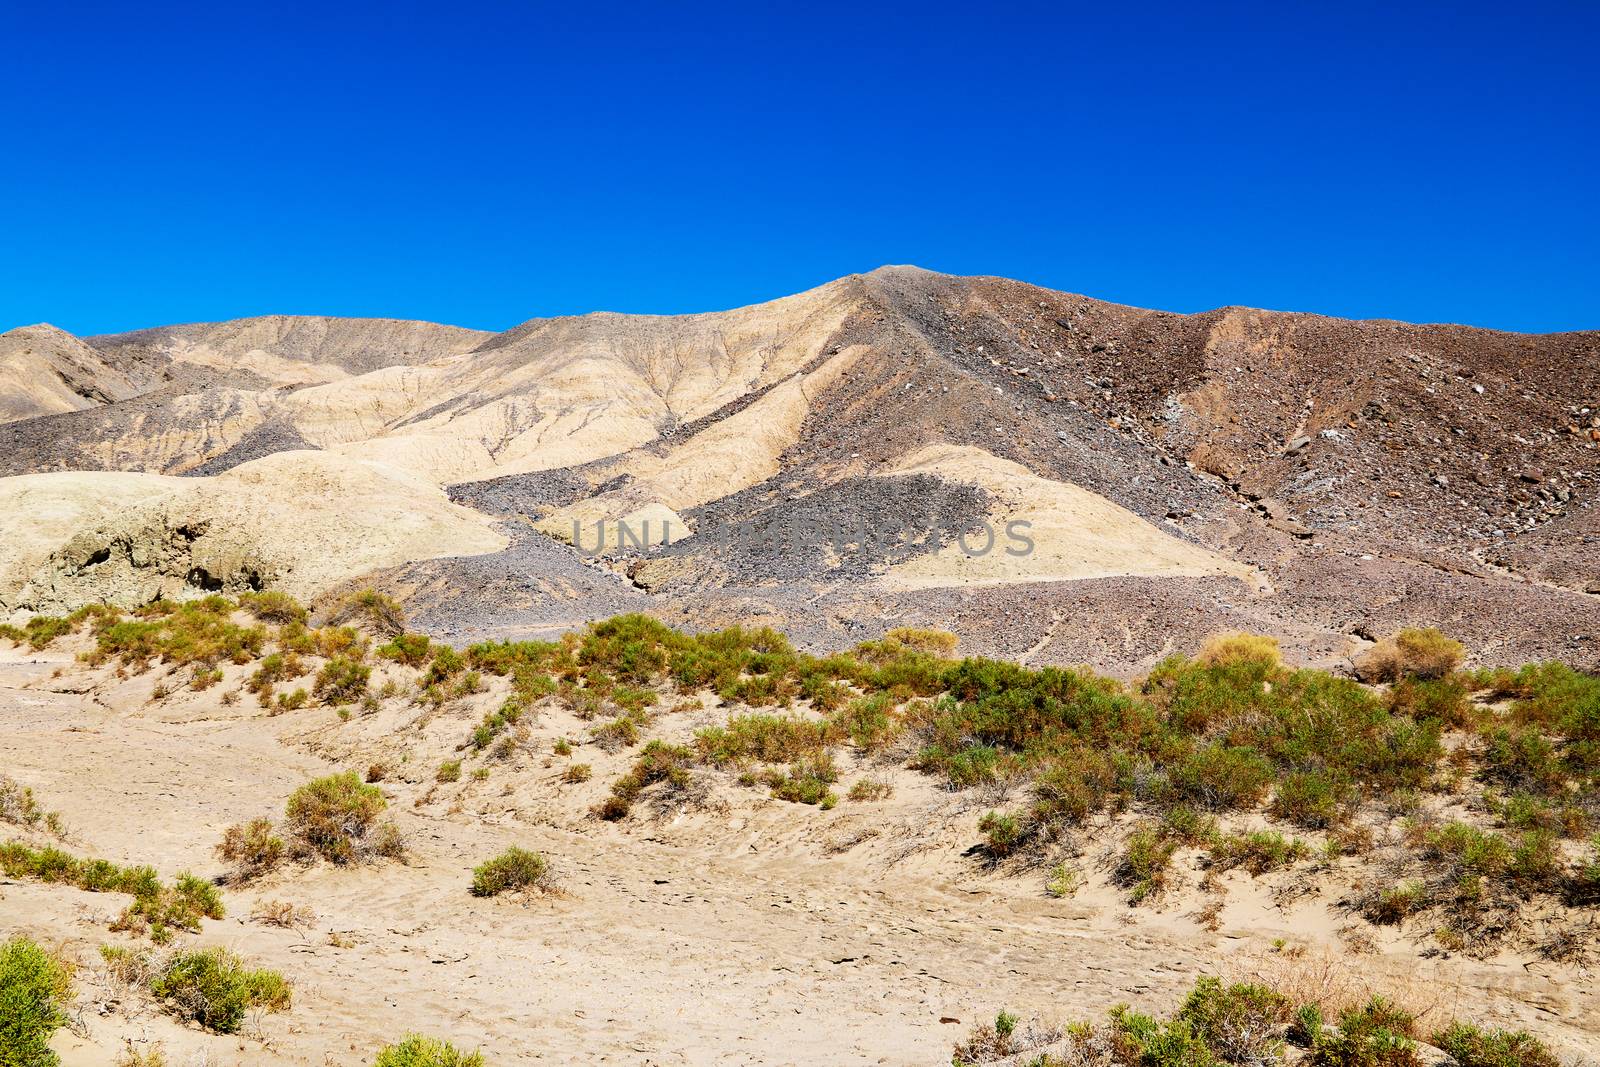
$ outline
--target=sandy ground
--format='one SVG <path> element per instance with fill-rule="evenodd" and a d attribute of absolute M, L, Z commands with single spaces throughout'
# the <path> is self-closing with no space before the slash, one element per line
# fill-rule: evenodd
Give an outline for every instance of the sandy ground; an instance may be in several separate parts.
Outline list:
<path fill-rule="evenodd" d="M 1575 1055 L 1600 1043 L 1600 994 L 1569 971 L 1521 960 L 1418 959 L 1415 944 L 1385 943 L 1376 955 L 1342 958 L 1329 909 L 1313 901 L 1277 907 L 1264 887 L 1235 871 L 1216 934 L 1191 918 L 1196 899 L 1130 910 L 1099 873 L 1072 899 L 1043 893 L 1044 872 L 994 874 L 961 853 L 974 842 L 978 798 L 953 799 L 910 772 L 898 772 L 896 796 L 876 806 L 845 803 L 830 813 L 738 792 L 732 805 L 651 818 L 643 805 L 627 824 L 600 824 L 582 814 L 632 756 L 581 747 L 596 777 L 567 796 L 548 758 L 449 787 L 433 787 L 431 769 L 450 749 L 427 748 L 431 736 L 457 738 L 482 708 L 443 714 L 417 734 L 417 780 L 385 782 L 393 812 L 412 843 L 409 863 L 357 869 L 289 868 L 225 897 L 228 915 L 182 943 L 225 945 L 294 980 L 294 1009 L 254 1021 L 242 1037 L 222 1038 L 180 1026 L 136 999 L 108 1005 L 92 966 L 98 945 L 124 939 L 104 927 L 125 900 L 54 886 L 0 882 L 0 935 L 21 932 L 75 951 L 86 963 L 79 1031 L 56 1036 L 65 1065 L 109 1065 L 126 1040 L 163 1042 L 175 1064 L 367 1064 L 380 1046 L 413 1029 L 484 1049 L 493 1062 L 660 1064 L 943 1064 L 969 1025 L 1001 1009 L 1058 1020 L 1097 1015 L 1119 1002 L 1168 1011 L 1200 973 L 1240 974 L 1286 962 L 1271 951 L 1276 937 L 1335 957 L 1378 986 L 1476 1021 L 1528 1026 Z M 5 770 L 64 816 L 72 852 L 212 875 L 221 871 L 211 851 L 227 824 L 280 810 L 284 797 L 307 778 L 339 768 L 314 752 L 360 753 L 397 742 L 386 712 L 344 725 L 327 709 L 268 717 L 248 701 L 224 708 L 213 691 L 149 705 L 152 676 L 88 687 L 65 653 L 36 654 L 0 649 L 0 749 Z M 563 892 L 522 901 L 474 899 L 466 892 L 472 866 L 512 843 L 545 851 L 557 868 Z M 256 900 L 290 900 L 313 908 L 317 918 L 298 932 L 250 922 Z M 540 736 L 575 735 L 576 724 L 549 713 L 536 726 Z"/>

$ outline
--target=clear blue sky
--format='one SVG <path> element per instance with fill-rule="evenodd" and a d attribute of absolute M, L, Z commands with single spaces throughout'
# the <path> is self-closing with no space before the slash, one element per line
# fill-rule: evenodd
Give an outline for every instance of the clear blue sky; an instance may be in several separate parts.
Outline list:
<path fill-rule="evenodd" d="M 637 312 L 712 310 L 763 300 L 888 262 L 1012 277 L 1128 303 L 1189 312 L 1229 304 L 1533 330 L 1600 328 L 1600 4 L 1571 3 L 1299 4 L 487 4 L 461 0 L 446 4 L 194 6 L 5 3 L 0 9 L 0 328 L 44 320 L 81 334 L 275 312 L 394 316 L 501 329 L 531 317 L 601 309 Z"/>

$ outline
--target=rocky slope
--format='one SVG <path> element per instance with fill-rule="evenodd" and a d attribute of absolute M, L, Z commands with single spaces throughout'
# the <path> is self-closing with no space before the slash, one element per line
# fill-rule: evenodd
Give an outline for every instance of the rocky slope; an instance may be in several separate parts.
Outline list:
<path fill-rule="evenodd" d="M 910 622 L 952 628 L 974 648 L 1044 661 L 1091 660 L 1133 672 L 1221 627 L 1273 631 L 1311 662 L 1337 662 L 1378 633 L 1409 622 L 1441 624 L 1493 662 L 1556 655 L 1577 663 L 1600 663 L 1600 333 L 1535 336 L 1231 308 L 1189 316 L 1124 307 L 1002 279 L 949 277 L 900 266 L 842 279 L 804 294 L 726 313 L 672 317 L 601 314 L 530 322 L 497 336 L 430 324 L 275 317 L 72 341 L 105 363 L 103 402 L 64 402 L 0 426 L 0 472 L 37 477 L 64 471 L 142 472 L 153 495 L 173 474 L 215 500 L 268 456 L 276 473 L 314 462 L 449 495 L 500 533 L 365 550 L 383 510 L 347 522 L 336 564 L 302 569 L 301 595 L 372 581 L 404 595 L 427 628 L 460 637 L 545 631 L 633 606 L 699 625 L 770 620 L 823 647 Z M 84 521 L 53 519 L 12 519 L 31 550 L 0 558 L 0 613 L 60 609 L 103 592 L 95 582 L 63 578 L 73 552 L 167 541 L 184 518 L 115 509 Z M 271 478 L 272 505 L 240 513 L 231 556 L 204 581 L 231 591 L 259 581 L 268 512 L 289 555 L 310 494 L 289 475 Z M 192 560 L 136 551 L 159 576 L 105 587 L 123 598 L 185 589 Z M 46 496 L 99 495 L 97 483 L 51 474 Z M 44 395 L 46 371 L 31 363 L 16 394 Z M 1034 544 L 1027 554 L 1007 555 L 1011 522 Z"/>

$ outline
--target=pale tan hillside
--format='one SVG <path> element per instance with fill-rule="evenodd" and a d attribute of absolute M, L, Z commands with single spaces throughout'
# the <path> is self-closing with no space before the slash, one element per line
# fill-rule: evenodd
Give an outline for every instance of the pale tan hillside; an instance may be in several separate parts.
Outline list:
<path fill-rule="evenodd" d="M 34 356 L 5 382 L 15 402 L 54 412 L 0 423 L 0 477 L 55 472 L 133 472 L 213 478 L 271 456 L 289 496 L 322 484 L 328 468 L 391 471 L 476 512 L 500 539 L 408 536 L 334 554 L 357 569 L 260 561 L 238 550 L 219 562 L 235 582 L 289 580 L 308 596 L 360 581 L 416 598 L 415 611 L 439 632 L 464 637 L 534 632 L 636 605 L 686 620 L 786 622 L 812 648 L 915 621 L 951 628 L 997 653 L 1068 662 L 1091 659 L 1133 674 L 1218 627 L 1273 631 L 1310 662 L 1337 664 L 1383 629 L 1428 622 L 1461 634 L 1492 663 L 1554 657 L 1600 665 L 1596 506 L 1600 491 L 1600 333 L 1534 336 L 1231 308 L 1190 316 L 1132 308 L 998 278 L 960 278 L 889 266 L 765 303 L 706 315 L 601 314 L 532 320 L 499 334 L 407 321 L 273 316 L 92 338 L 40 335 L 104 389 L 75 393 Z M 103 570 L 46 579 L 47 603 L 192 587 L 188 554 L 155 556 L 153 584 Z M 965 554 L 960 532 L 1021 517 L 1041 533 L 1027 557 Z M 237 544 L 275 544 L 278 509 L 243 507 L 221 519 Z M 98 523 L 59 537 L 60 516 L 31 531 L 20 515 L 18 544 L 99 540 Z M 672 521 L 673 539 L 614 527 L 629 517 Z M 599 554 L 568 546 L 575 521 Z"/>
<path fill-rule="evenodd" d="M 92 472 L 33 475 L 0 480 L 0 532 L 8 548 L 0 560 L 0 615 L 63 611 L 99 599 L 129 607 L 161 597 L 172 598 L 272 587 L 312 596 L 353 573 L 441 555 L 494 552 L 507 544 L 483 516 L 448 501 L 436 486 L 396 469 L 317 452 L 286 452 L 254 461 L 214 477 L 189 479 L 143 474 Z"/>
<path fill-rule="evenodd" d="M 75 411 L 128 398 L 139 390 L 130 378 L 107 364 L 98 352 L 74 336 L 47 324 L 16 328 L 0 334 L 0 424 L 64 412 Z"/>

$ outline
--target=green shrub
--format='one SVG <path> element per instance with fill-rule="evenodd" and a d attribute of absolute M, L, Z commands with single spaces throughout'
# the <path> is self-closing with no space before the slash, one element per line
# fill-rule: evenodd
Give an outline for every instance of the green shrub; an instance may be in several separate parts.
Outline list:
<path fill-rule="evenodd" d="M 379 856 L 398 857 L 405 850 L 394 823 L 379 823 L 378 816 L 385 810 L 386 802 L 378 786 L 363 783 L 354 770 L 313 780 L 292 793 L 286 805 L 286 830 L 289 837 L 301 850 L 339 864 L 363 861 Z"/>
<path fill-rule="evenodd" d="M 1195 1035 L 1224 1060 L 1235 1064 L 1258 1063 L 1276 1060 L 1283 1044 L 1279 1035 L 1291 1016 L 1291 1005 L 1287 997 L 1263 986 L 1254 984 L 1235 984 L 1224 987 L 1215 977 L 1202 977 L 1186 998 L 1177 1017 L 1188 1024 Z"/>
<path fill-rule="evenodd" d="M 1458 1021 L 1432 1035 L 1432 1043 L 1455 1060 L 1456 1067 L 1561 1067 L 1560 1060 L 1542 1042 L 1523 1031 L 1486 1030 Z"/>
<path fill-rule="evenodd" d="M 462 761 L 458 759 L 442 761 L 435 774 L 435 781 L 442 784 L 454 783 L 460 780 L 462 768 Z"/>
<path fill-rule="evenodd" d="M 1172 769 L 1172 785 L 1178 797 L 1214 810 L 1248 809 L 1258 803 L 1274 777 L 1272 767 L 1262 755 L 1252 748 L 1211 744 L 1197 750 Z"/>
<path fill-rule="evenodd" d="M 985 836 L 988 850 L 993 856 L 1002 857 L 1014 852 L 1027 836 L 1026 829 L 1020 820 L 1012 814 L 991 810 L 980 819 L 978 829 Z"/>
<path fill-rule="evenodd" d="M 1310 851 L 1303 841 L 1286 837 L 1275 831 L 1253 831 L 1243 835 L 1225 838 L 1214 852 L 1214 856 L 1223 867 L 1242 866 L 1253 875 L 1259 875 L 1288 866 L 1306 856 Z"/>
<path fill-rule="evenodd" d="M 340 704 L 353 703 L 361 699 L 367 692 L 371 671 L 369 666 L 346 656 L 342 656 L 329 660 L 318 673 L 313 688 L 313 695 L 327 704 Z"/>
<path fill-rule="evenodd" d="M 306 608 L 288 594 L 275 590 L 268 590 L 259 592 L 246 592 L 238 598 L 239 606 L 260 620 L 280 624 L 293 623 L 304 624 L 309 617 Z"/>
<path fill-rule="evenodd" d="M 1364 1006 L 1342 1012 L 1338 1031 L 1319 1034 L 1313 1042 L 1310 1060 L 1314 1067 L 1420 1067 L 1421 1060 L 1410 1037 L 1414 1027 L 1414 1018 L 1381 997 L 1374 997 Z"/>
<path fill-rule="evenodd" d="M 1165 884 L 1166 872 L 1178 844 L 1166 836 L 1159 826 L 1144 824 L 1128 838 L 1117 872 L 1118 882 L 1130 888 L 1130 902 L 1137 903 L 1156 894 Z"/>
<path fill-rule="evenodd" d="M 797 761 L 790 766 L 787 774 L 775 774 L 771 780 L 772 794 L 776 798 L 798 803 L 817 805 L 830 810 L 837 802 L 837 797 L 829 788 L 839 778 L 831 754 L 821 753 Z"/>
<path fill-rule="evenodd" d="M 619 820 L 628 814 L 633 803 L 644 789 L 657 783 L 666 782 L 671 789 L 682 791 L 688 788 L 692 779 L 689 767 L 694 761 L 694 752 L 686 747 L 670 745 L 658 739 L 647 743 L 631 770 L 613 783 L 610 797 L 594 811 L 596 815 L 609 821 Z"/>
<path fill-rule="evenodd" d="M 274 833 L 271 821 L 265 818 L 257 818 L 247 822 L 230 826 L 217 848 L 219 857 L 233 866 L 228 879 L 235 883 L 247 882 L 274 869 L 284 858 L 286 851 L 284 840 Z"/>
<path fill-rule="evenodd" d="M 65 1013 L 72 987 L 70 969 L 30 940 L 22 937 L 13 937 L 0 945 L 0 1063 L 8 1067 L 52 1067 L 60 1061 L 48 1045 L 52 1033 L 69 1021 Z"/>
<path fill-rule="evenodd" d="M 1324 829 L 1338 824 L 1342 819 L 1343 789 L 1324 772 L 1316 771 L 1287 773 L 1276 785 L 1270 807 L 1271 814 L 1308 829 Z"/>
<path fill-rule="evenodd" d="M 545 858 L 539 853 L 512 846 L 499 855 L 474 868 L 471 891 L 475 896 L 491 897 L 505 891 L 535 888 L 543 890 L 551 887 L 551 870 Z"/>
<path fill-rule="evenodd" d="M 399 1043 L 384 1047 L 373 1062 L 373 1067 L 485 1067 L 485 1061 L 479 1052 L 463 1053 L 447 1042 L 414 1034 L 405 1036 Z"/>
<path fill-rule="evenodd" d="M 359 618 L 376 633 L 387 635 L 396 635 L 403 632 L 406 620 L 404 610 L 396 599 L 369 588 L 358 592 L 348 599 L 341 611 L 342 616 Z"/>
<path fill-rule="evenodd" d="M 270 970 L 248 969 L 236 955 L 222 948 L 212 948 L 174 955 L 151 981 L 151 992 L 164 1002 L 173 1015 L 219 1033 L 237 1033 L 248 1011 L 257 1008 L 272 1012 L 287 1011 L 291 1001 L 291 989 L 283 976 Z"/>
<path fill-rule="evenodd" d="M 380 657 L 394 661 L 411 668 L 419 668 L 428 661 L 432 652 L 432 647 L 429 637 L 421 634 L 401 633 L 396 635 L 388 642 L 378 647 L 375 652 Z"/>

